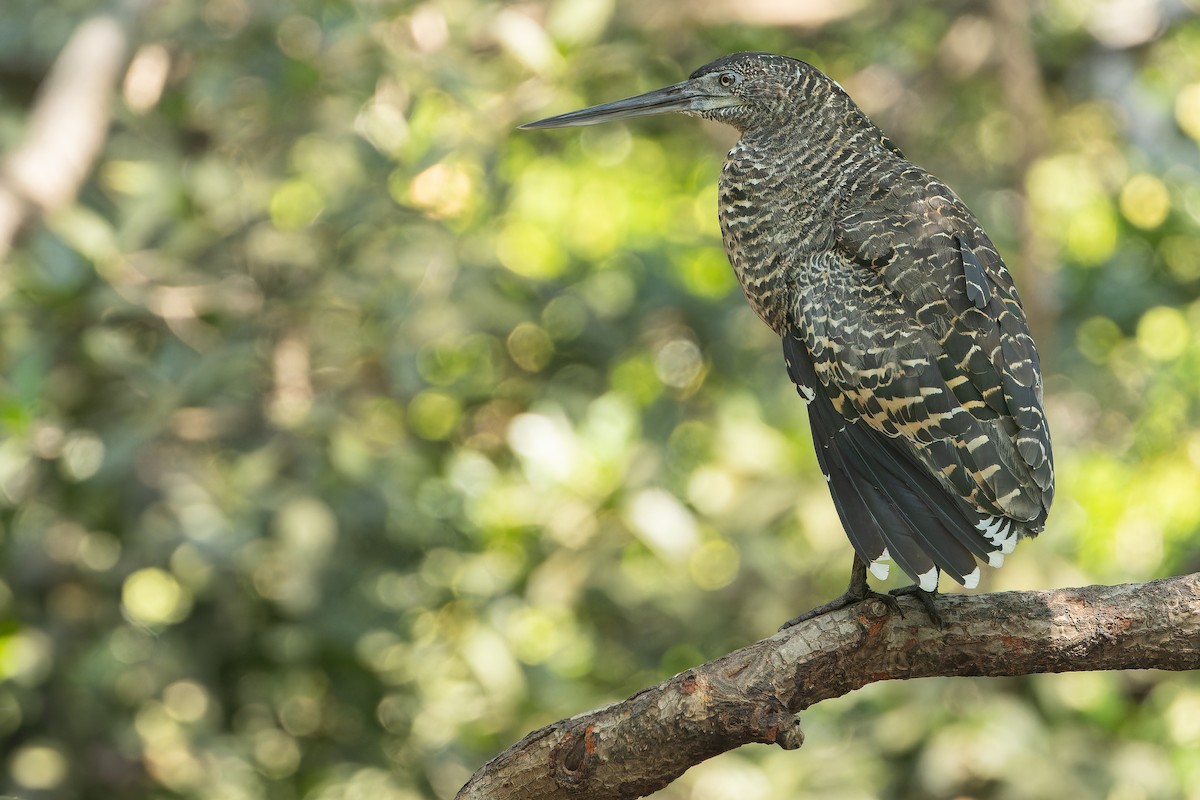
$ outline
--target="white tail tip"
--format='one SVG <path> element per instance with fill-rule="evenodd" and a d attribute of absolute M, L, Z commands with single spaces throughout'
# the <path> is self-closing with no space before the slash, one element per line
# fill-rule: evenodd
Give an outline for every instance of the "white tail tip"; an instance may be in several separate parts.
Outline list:
<path fill-rule="evenodd" d="M 938 585 L 938 571 L 935 566 L 927 572 L 918 576 L 919 580 L 919 585 L 922 590 L 928 592 L 932 592 L 936 590 Z"/>
<path fill-rule="evenodd" d="M 964 587 L 968 589 L 975 589 L 978 585 L 980 580 L 981 574 L 979 567 L 977 565 L 972 572 L 964 577 L 963 582 Z"/>

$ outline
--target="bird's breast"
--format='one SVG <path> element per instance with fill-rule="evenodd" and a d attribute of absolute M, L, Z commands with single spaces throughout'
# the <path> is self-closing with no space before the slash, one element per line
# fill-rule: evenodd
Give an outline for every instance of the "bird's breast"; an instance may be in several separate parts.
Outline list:
<path fill-rule="evenodd" d="M 719 182 L 718 213 L 725 248 L 732 267 L 752 308 L 776 332 L 783 336 L 788 324 L 788 311 L 793 301 L 802 266 L 810 260 L 820 236 L 820 201 L 811 190 L 811 177 L 804 175 L 803 162 L 789 162 L 787 158 L 756 150 L 739 142 L 728 154 Z"/>

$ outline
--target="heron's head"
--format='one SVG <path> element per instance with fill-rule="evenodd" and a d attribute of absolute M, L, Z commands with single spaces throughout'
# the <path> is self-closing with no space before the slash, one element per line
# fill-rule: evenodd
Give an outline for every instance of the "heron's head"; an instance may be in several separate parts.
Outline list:
<path fill-rule="evenodd" d="M 841 94 L 834 83 L 809 64 L 788 57 L 759 52 L 745 52 L 722 57 L 696 70 L 687 80 L 647 93 L 524 124 L 521 128 L 532 129 L 589 125 L 635 117 L 675 112 L 721 121 L 745 131 L 758 125 L 770 125 L 777 122 L 781 114 L 817 100 L 825 101 L 833 94 Z"/>

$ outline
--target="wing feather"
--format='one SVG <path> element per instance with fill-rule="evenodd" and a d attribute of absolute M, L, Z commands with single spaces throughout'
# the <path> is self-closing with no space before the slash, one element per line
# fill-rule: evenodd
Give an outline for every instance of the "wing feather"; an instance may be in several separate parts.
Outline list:
<path fill-rule="evenodd" d="M 825 280 L 805 280 L 795 301 L 795 331 L 811 364 L 809 387 L 819 398 L 809 406 L 815 438 L 822 438 L 827 459 L 883 495 L 901 522 L 894 524 L 917 540 L 937 566 L 962 580 L 972 554 L 998 564 L 1018 534 L 1041 531 L 1053 496 L 1053 456 L 1043 408 L 1040 363 L 1013 281 L 991 241 L 952 191 L 917 167 L 910 167 L 835 222 L 829 249 L 814 257 L 807 270 Z M 873 549 L 881 540 L 892 551 L 891 531 L 882 511 L 874 511 Z M 803 360 L 794 352 L 788 358 L 794 380 L 799 373 L 790 364 Z"/>

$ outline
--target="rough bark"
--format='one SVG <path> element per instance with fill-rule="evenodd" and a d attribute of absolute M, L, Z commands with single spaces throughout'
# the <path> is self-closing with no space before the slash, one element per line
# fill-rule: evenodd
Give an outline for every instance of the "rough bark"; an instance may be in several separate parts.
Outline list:
<path fill-rule="evenodd" d="M 687 671 L 616 704 L 550 725 L 529 735 L 477 771 L 457 795 L 459 799 L 637 798 L 658 790 L 700 761 L 750 742 L 773 743 L 792 750 L 804 742 L 796 712 L 877 681 L 938 676 L 1012 676 L 1036 673 L 1145 668 L 1188 670 L 1200 668 L 1200 573 L 1146 583 L 1033 592 L 941 596 L 938 601 L 945 625 L 934 629 L 912 598 L 901 599 L 904 616 L 892 614 L 876 599 L 818 618 Z"/>

